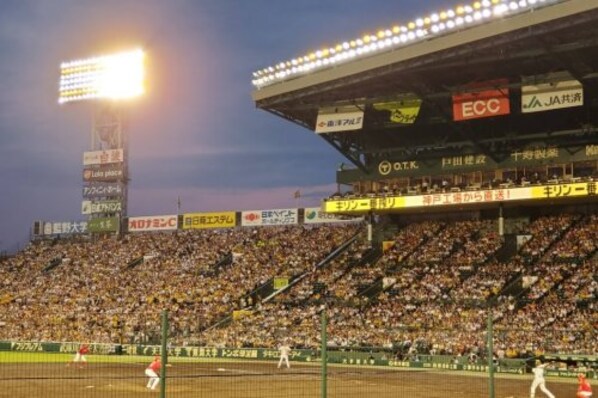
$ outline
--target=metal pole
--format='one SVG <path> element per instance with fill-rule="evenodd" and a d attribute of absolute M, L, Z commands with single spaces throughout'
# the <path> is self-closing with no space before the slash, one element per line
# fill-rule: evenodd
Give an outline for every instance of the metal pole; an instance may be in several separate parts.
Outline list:
<path fill-rule="evenodd" d="M 493 355 L 493 315 L 492 308 L 488 306 L 487 332 L 488 341 L 487 344 L 488 353 L 487 354 L 488 358 L 489 376 L 489 398 L 495 398 L 494 372 Z"/>
<path fill-rule="evenodd" d="M 321 398 L 327 398 L 327 327 L 326 308 L 324 305 L 321 314 L 321 356 L 322 370 L 321 393 Z"/>
<path fill-rule="evenodd" d="M 162 330 L 161 343 L 161 359 L 162 365 L 160 373 L 160 398 L 165 398 L 166 394 L 166 376 L 167 354 L 167 350 L 168 328 L 168 310 L 163 310 L 161 314 L 161 326 Z"/>

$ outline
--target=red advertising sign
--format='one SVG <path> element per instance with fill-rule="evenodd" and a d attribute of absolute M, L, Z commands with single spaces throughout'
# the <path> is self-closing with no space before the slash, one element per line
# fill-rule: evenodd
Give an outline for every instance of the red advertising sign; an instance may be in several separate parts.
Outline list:
<path fill-rule="evenodd" d="M 507 81 L 502 80 L 482 83 L 477 86 L 489 87 L 496 86 L 496 89 L 476 91 L 472 88 L 472 91 L 453 95 L 453 112 L 455 121 L 459 121 L 505 115 L 510 113 L 509 90 L 506 86 Z"/>
<path fill-rule="evenodd" d="M 128 230 L 131 232 L 157 231 L 164 230 L 177 230 L 178 215 L 163 215 L 161 216 L 130 217 L 128 220 Z"/>

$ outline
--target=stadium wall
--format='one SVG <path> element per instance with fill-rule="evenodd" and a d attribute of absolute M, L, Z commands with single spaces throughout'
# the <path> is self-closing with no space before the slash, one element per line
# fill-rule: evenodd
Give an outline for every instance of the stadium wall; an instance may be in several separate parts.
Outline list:
<path fill-rule="evenodd" d="M 349 365 L 366 367 L 373 366 L 383 366 L 416 369 L 435 369 L 453 371 L 462 371 L 478 373 L 489 373 L 489 366 L 482 363 L 469 363 L 466 358 L 457 358 L 445 355 L 423 355 L 411 360 L 397 360 L 390 358 L 391 353 L 382 351 L 327 350 L 328 363 L 333 364 Z M 266 360 L 275 361 L 279 359 L 280 353 L 275 349 L 251 348 L 184 347 L 170 347 L 167 353 L 168 357 L 210 359 L 215 361 L 222 360 Z M 0 341 L 0 352 L 7 351 L 49 353 L 75 353 L 80 348 L 80 343 L 32 342 L 22 342 Z M 90 354 L 95 355 L 153 356 L 162 354 L 162 348 L 158 345 L 89 344 Z M 497 362 L 493 372 L 499 373 L 522 374 L 527 372 L 526 359 L 511 359 L 505 358 Z M 576 361 L 591 362 L 595 364 L 592 369 L 586 370 L 587 376 L 593 378 L 597 377 L 595 369 L 598 362 L 598 356 L 568 356 L 552 355 L 546 359 L 567 362 Z M 321 362 L 320 352 L 315 350 L 303 350 L 297 349 L 292 351 L 289 360 L 298 362 L 315 363 Z M 573 369 L 568 367 L 563 369 L 546 370 L 547 374 L 551 376 L 570 378 L 575 378 L 581 370 L 577 368 Z"/>

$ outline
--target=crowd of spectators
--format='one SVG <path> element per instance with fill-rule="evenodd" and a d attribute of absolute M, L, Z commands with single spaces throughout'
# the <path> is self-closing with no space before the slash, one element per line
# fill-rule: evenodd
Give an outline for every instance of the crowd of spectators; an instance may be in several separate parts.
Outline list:
<path fill-rule="evenodd" d="M 496 338 L 497 350 L 502 356 L 513 357 L 531 355 L 548 350 L 568 352 L 596 352 L 596 318 L 593 314 L 596 292 L 591 270 L 596 268 L 596 259 L 590 259 L 572 275 L 564 274 L 559 285 L 550 288 L 571 293 L 557 296 L 566 303 L 554 309 L 555 301 L 547 299 L 545 303 L 527 296 L 534 290 L 522 287 L 523 296 L 499 295 L 506 285 L 539 266 L 521 253 L 506 263 L 498 261 L 493 255 L 503 243 L 492 221 L 466 221 L 453 223 L 429 222 L 409 225 L 397 234 L 396 243 L 376 264 L 367 264 L 377 276 L 385 275 L 392 283 L 373 299 L 366 297 L 361 301 L 325 300 L 330 318 L 328 332 L 330 345 L 341 348 L 374 346 L 395 350 L 399 356 L 417 352 L 479 357 L 483 355 L 489 299 L 493 299 L 491 309 L 497 332 Z M 252 336 L 252 345 L 259 345 L 260 336 L 270 336 L 267 329 L 277 330 L 276 336 L 294 337 L 296 346 L 302 347 L 318 341 L 319 321 L 316 301 L 300 304 L 285 299 L 284 305 L 275 301 L 260 309 L 252 316 L 221 330 L 210 331 L 207 335 L 214 340 L 223 339 L 224 344 L 243 344 L 236 336 Z M 574 244 L 587 232 L 593 216 L 585 217 L 575 226 L 578 216 L 539 217 L 520 233 L 533 236 L 526 242 L 542 252 L 553 253 L 554 248 Z M 362 266 L 337 275 L 331 290 L 351 282 L 353 274 L 364 275 Z M 585 299 L 587 307 L 578 307 L 580 296 Z M 562 270 L 558 261 L 552 268 L 558 273 Z M 304 283 L 318 284 L 318 279 L 313 277 Z M 595 254 L 595 249 L 590 248 L 587 253 Z M 411 237 L 415 230 L 419 238 Z M 561 231 L 554 239 L 555 231 Z M 303 293 L 310 290 L 302 288 Z"/>
<path fill-rule="evenodd" d="M 532 239 L 526 242 L 521 251 L 522 256 L 529 259 L 531 261 L 542 256 L 547 249 L 566 232 L 569 227 L 576 221 L 577 217 L 573 215 L 566 214 L 566 215 L 547 217 L 542 217 L 530 224 L 526 231 L 521 231 L 532 236 Z"/>
<path fill-rule="evenodd" d="M 346 284 L 354 279 L 352 274 L 346 275 L 347 273 L 351 273 L 360 268 L 359 262 L 371 247 L 362 236 L 360 240 L 356 240 L 337 257 L 328 262 L 324 267 L 314 268 L 305 273 L 297 284 L 276 297 L 276 301 L 280 302 L 295 303 L 299 303 L 309 299 L 317 301 L 323 297 L 333 294 L 340 299 L 348 300 L 355 296 L 356 290 Z M 330 291 L 333 287 L 340 290 L 334 292 Z M 340 279 L 345 282 L 341 284 Z"/>
<path fill-rule="evenodd" d="M 14 257 L 4 260 L 0 269 L 0 294 L 2 309 L 0 313 L 0 339 L 7 340 L 123 342 L 147 342 L 157 335 L 160 327 L 160 314 L 163 309 L 169 310 L 172 335 L 184 338 L 200 331 L 230 313 L 243 295 L 277 276 L 299 273 L 311 267 L 354 234 L 357 226 L 334 227 L 324 225 L 312 227 L 294 226 L 259 228 L 245 228 L 210 231 L 186 231 L 175 233 L 156 233 L 130 234 L 124 240 L 104 239 L 93 241 L 63 241 L 34 243 Z M 232 251 L 232 264 L 209 271 Z M 61 263 L 45 273 L 45 268 L 56 258 Z M 132 260 L 145 258 L 141 264 L 131 268 Z"/>
<path fill-rule="evenodd" d="M 516 256 L 500 262 L 495 255 L 503 243 L 495 220 L 427 221 L 402 226 L 380 255 L 371 257 L 374 248 L 363 230 L 352 243 L 361 225 L 293 226 L 130 234 L 123 239 L 65 240 L 32 244 L 17 255 L 0 262 L 0 340 L 128 342 L 147 343 L 159 333 L 161 310 L 169 309 L 172 335 L 176 344 L 237 347 L 275 347 L 285 338 L 293 347 L 318 347 L 320 336 L 320 314 L 325 305 L 329 320 L 329 343 L 338 348 L 379 346 L 402 356 L 429 353 L 453 355 L 479 355 L 483 349 L 489 308 L 496 328 L 496 349 L 506 356 L 519 356 L 540 351 L 596 352 L 596 248 L 596 215 L 563 215 L 542 217 L 524 224 L 518 234 L 528 237 Z M 244 297 L 277 276 L 294 281 L 271 298 L 247 302 Z M 220 327 L 213 326 L 239 308 L 250 312 Z M 338 255 L 323 261 L 338 248 L 345 247 Z"/>

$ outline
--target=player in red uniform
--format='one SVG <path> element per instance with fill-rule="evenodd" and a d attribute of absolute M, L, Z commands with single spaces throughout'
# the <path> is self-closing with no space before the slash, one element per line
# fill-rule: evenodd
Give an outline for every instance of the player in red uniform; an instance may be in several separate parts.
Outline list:
<path fill-rule="evenodd" d="M 78 364 L 78 367 L 81 368 L 85 367 L 87 363 L 86 355 L 89 353 L 89 346 L 86 344 L 82 344 L 79 348 L 75 355 L 75 356 L 72 362 L 66 365 L 68 366 L 71 364 Z"/>
<path fill-rule="evenodd" d="M 161 360 L 160 356 L 155 356 L 154 360 L 152 361 L 150 365 L 146 368 L 145 373 L 149 378 L 146 388 L 153 390 L 155 390 L 160 381 L 160 377 L 159 377 L 161 366 Z"/>
<path fill-rule="evenodd" d="M 581 374 L 578 374 L 578 383 L 577 398 L 587 398 L 592 396 L 592 390 L 590 385 L 588 381 L 583 373 L 579 373 Z"/>

